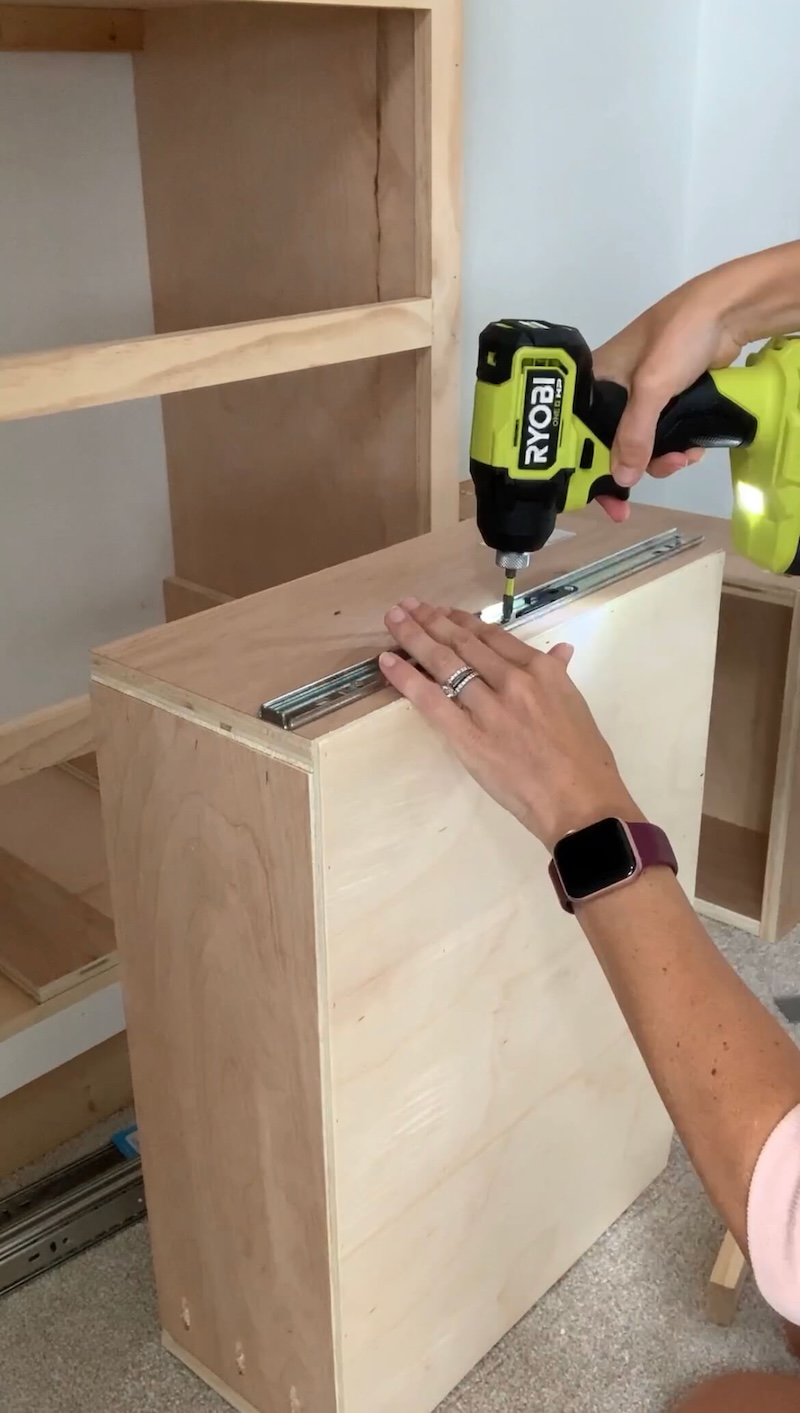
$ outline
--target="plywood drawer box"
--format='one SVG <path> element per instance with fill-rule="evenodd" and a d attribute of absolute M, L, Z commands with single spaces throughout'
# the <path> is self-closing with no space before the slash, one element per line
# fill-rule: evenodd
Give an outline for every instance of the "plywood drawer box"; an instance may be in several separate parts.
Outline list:
<path fill-rule="evenodd" d="M 261 700 L 374 654 L 385 643 L 382 614 L 404 592 L 481 608 L 498 597 L 497 573 L 471 522 L 146 633 L 96 654 L 93 692 L 105 820 L 161 1319 L 167 1345 L 238 1407 L 269 1413 L 419 1413 L 432 1408 L 649 1185 L 666 1163 L 672 1127 L 589 947 L 551 894 L 543 849 L 479 790 L 407 704 L 384 691 L 297 732 L 266 726 L 255 717 Z M 574 669 L 642 807 L 669 829 L 689 893 L 694 888 L 723 555 L 702 545 L 521 631 L 543 645 L 562 633 L 577 645 Z M 593 512 L 573 519 L 576 535 L 547 548 L 529 573 L 538 582 L 670 525 L 659 511 L 642 511 L 633 525 L 616 531 Z"/>

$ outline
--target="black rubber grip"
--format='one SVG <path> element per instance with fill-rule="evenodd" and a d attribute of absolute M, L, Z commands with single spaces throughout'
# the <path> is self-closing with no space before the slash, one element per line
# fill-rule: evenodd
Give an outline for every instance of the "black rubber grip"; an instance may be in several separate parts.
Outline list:
<path fill-rule="evenodd" d="M 619 486 L 611 475 L 606 475 L 597 478 L 591 487 L 588 498 L 590 502 L 602 496 L 618 499 L 626 502 L 630 496 L 630 488 Z"/>
<path fill-rule="evenodd" d="M 672 453 L 684 453 L 695 447 L 708 448 L 715 447 L 732 448 L 751 444 L 757 432 L 757 421 L 749 412 L 720 393 L 711 373 L 705 373 L 696 382 L 666 405 L 658 421 L 653 456 L 657 458 Z M 628 398 L 626 390 L 616 383 L 602 380 L 595 382 L 587 421 L 590 427 L 607 447 L 611 447 Z"/>

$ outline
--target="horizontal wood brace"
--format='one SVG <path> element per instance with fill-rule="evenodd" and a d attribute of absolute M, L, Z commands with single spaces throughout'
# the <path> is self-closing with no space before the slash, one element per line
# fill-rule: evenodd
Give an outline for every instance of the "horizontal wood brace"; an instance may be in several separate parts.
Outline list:
<path fill-rule="evenodd" d="M 132 339 L 0 358 L 0 421 L 20 419 L 276 375 L 426 348 L 432 341 L 432 310 L 430 298 L 411 299 Z"/>
<path fill-rule="evenodd" d="M 93 744 L 93 735 L 89 696 L 83 695 L 0 724 L 0 787 L 89 751 Z"/>

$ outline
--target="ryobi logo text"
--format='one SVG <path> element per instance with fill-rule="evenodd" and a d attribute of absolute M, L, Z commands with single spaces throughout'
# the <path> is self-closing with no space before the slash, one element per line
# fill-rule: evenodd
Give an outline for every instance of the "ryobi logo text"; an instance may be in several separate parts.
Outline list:
<path fill-rule="evenodd" d="M 519 468 L 526 470 L 549 470 L 555 464 L 557 457 L 564 385 L 564 377 L 560 372 L 533 368 L 526 375 L 524 404 L 519 446 Z"/>

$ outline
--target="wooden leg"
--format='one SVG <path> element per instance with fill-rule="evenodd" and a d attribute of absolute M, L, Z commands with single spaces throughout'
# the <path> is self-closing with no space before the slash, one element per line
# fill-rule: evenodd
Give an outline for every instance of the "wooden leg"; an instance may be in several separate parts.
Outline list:
<path fill-rule="evenodd" d="M 746 1259 L 732 1235 L 727 1232 L 711 1275 L 707 1296 L 707 1313 L 712 1322 L 721 1326 L 731 1326 L 735 1317 L 739 1300 L 748 1269 Z"/>
<path fill-rule="evenodd" d="M 671 1409 L 671 1413 L 796 1413 L 800 1405 L 800 1379 L 792 1375 L 744 1373 L 728 1375 L 703 1383 Z"/>

